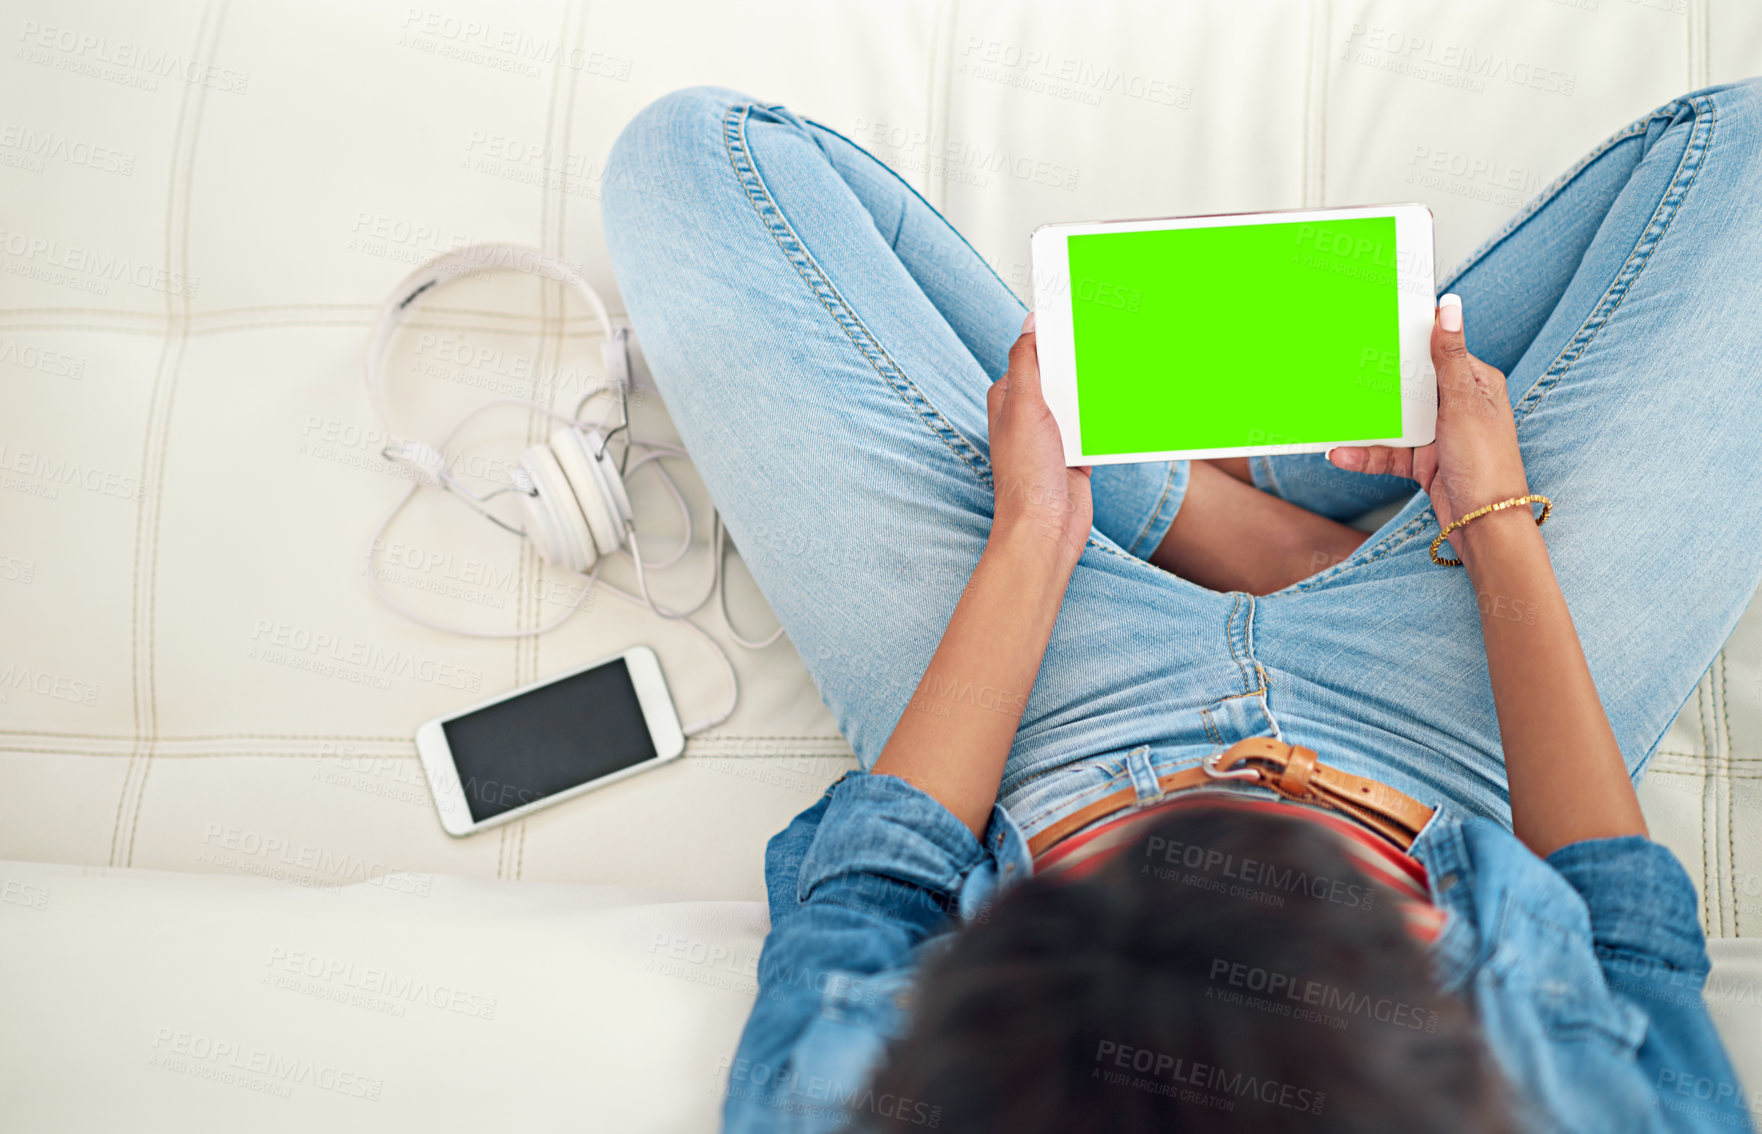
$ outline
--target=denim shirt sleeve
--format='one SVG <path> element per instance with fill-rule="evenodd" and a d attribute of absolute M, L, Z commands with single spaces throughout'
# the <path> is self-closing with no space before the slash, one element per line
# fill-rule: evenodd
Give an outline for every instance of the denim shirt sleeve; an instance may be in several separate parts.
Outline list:
<path fill-rule="evenodd" d="M 1025 841 L 1001 808 L 995 808 L 983 841 L 928 794 L 895 777 L 854 772 L 842 778 L 770 842 L 765 863 L 771 927 L 758 960 L 758 996 L 728 1070 L 723 1129 L 730 1133 L 841 1130 L 854 1110 L 934 1128 L 940 1119 L 933 1101 L 877 1095 L 867 1085 L 889 1039 L 899 1033 L 909 1001 L 911 975 L 922 952 L 949 927 L 951 918 L 972 919 L 1001 889 L 1026 877 L 1031 869 Z"/>
<path fill-rule="evenodd" d="M 1450 916 L 1433 949 L 1433 964 L 1445 989 L 1470 999 L 1492 1053 L 1514 1087 L 1524 1128 L 1551 1134 L 1750 1130 L 1745 1099 L 1701 995 L 1709 967 L 1690 881 L 1667 849 L 1644 838 L 1600 839 L 1571 844 L 1540 860 L 1503 825 L 1483 817 L 1458 818 L 1442 809 L 1415 843 L 1415 855 L 1428 867 L 1434 899 Z"/>
<path fill-rule="evenodd" d="M 1611 991 L 1640 1007 L 1649 1024 L 1635 1058 L 1656 1093 L 1668 1129 L 1749 1129 L 1745 1095 L 1707 1009 L 1703 993 L 1710 966 L 1698 917 L 1695 887 L 1672 852 L 1642 836 L 1582 841 L 1559 849 L 1545 860 L 1585 899 L 1594 951 Z"/>

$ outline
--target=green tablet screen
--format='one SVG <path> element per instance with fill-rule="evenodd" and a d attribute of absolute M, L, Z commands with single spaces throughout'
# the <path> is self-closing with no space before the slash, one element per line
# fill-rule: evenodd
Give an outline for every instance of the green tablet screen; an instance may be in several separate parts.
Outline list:
<path fill-rule="evenodd" d="M 1082 452 L 1097 455 L 1395 438 L 1402 432 L 1394 217 L 1376 217 L 1078 235 L 1067 237 Z"/>

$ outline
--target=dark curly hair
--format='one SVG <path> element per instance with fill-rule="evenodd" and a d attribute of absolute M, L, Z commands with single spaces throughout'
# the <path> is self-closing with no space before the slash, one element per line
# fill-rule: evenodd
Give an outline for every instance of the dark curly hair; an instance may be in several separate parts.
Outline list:
<path fill-rule="evenodd" d="M 1514 1130 L 1509 1094 L 1465 1002 L 1441 992 L 1394 902 L 1350 861 L 1336 834 L 1301 818 L 1223 806 L 1197 806 L 1176 811 L 1093 874 L 1080 879 L 1034 878 L 1006 895 L 981 919 L 956 933 L 922 968 L 906 1033 L 890 1045 L 872 1086 L 878 1096 L 912 1099 L 923 1105 L 855 1117 L 859 1130 L 937 1128 L 968 1134 L 1050 1134 L 1089 1129 L 1117 1134 L 1236 1131 L 1373 1134 L 1416 1131 L 1500 1134 Z"/>

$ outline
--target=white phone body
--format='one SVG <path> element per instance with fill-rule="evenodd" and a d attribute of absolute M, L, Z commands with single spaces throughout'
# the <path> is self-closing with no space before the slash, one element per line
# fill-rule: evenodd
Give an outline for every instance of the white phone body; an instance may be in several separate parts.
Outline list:
<path fill-rule="evenodd" d="M 656 654 L 647 646 L 638 646 L 423 723 L 415 735 L 417 750 L 433 794 L 443 829 L 452 836 L 462 836 L 518 819 L 544 807 L 627 778 L 673 760 L 683 753 L 685 739 Z M 656 756 L 597 776 L 480 820 L 474 819 L 466 795 L 466 778 L 461 776 L 445 728 L 446 724 L 484 709 L 520 698 L 535 691 L 621 660 L 627 668 Z"/>
<path fill-rule="evenodd" d="M 1409 203 L 1377 206 L 1297 210 L 1103 222 L 1047 224 L 1036 228 L 1030 236 L 1038 359 L 1044 396 L 1061 430 L 1067 466 L 1324 451 L 1336 444 L 1418 446 L 1434 441 L 1437 397 L 1429 346 L 1435 311 L 1433 217 L 1426 205 Z M 1073 235 L 1279 223 L 1324 225 L 1331 219 L 1393 217 L 1396 235 L 1395 262 L 1399 356 L 1388 382 L 1400 382 L 1402 430 L 1398 436 L 1370 439 L 1319 438 L 1292 443 L 1272 443 L 1216 448 L 1156 449 L 1125 453 L 1085 453 L 1078 407 L 1077 362 L 1067 239 Z M 1279 304 L 1291 302 L 1291 296 L 1266 295 L 1270 333 L 1276 334 Z M 1094 280 L 1080 282 L 1094 288 Z"/>

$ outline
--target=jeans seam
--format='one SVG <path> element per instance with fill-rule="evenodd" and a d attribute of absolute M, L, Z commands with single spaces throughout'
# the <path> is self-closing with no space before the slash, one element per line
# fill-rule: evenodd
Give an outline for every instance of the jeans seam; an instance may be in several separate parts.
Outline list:
<path fill-rule="evenodd" d="M 1160 516 L 1163 508 L 1169 497 L 1175 477 L 1175 462 L 1170 462 L 1164 485 L 1155 505 L 1140 531 L 1126 551 L 1136 556 L 1140 545 Z"/>
<path fill-rule="evenodd" d="M 1682 157 L 1648 224 L 1616 275 L 1578 331 L 1514 406 L 1514 420 L 1523 421 L 1585 352 L 1614 315 L 1664 237 L 1696 177 L 1710 144 L 1716 116 L 1711 100 L 1703 96 L 1689 103 L 1697 113 Z"/>
<path fill-rule="evenodd" d="M 842 140 L 870 158 L 930 211 L 974 256 L 986 269 L 1006 292 L 1015 297 L 1015 292 L 995 271 L 990 264 L 946 217 L 907 181 L 896 172 L 892 167 L 869 152 L 867 148 L 838 131 L 812 119 L 802 119 L 810 125 Z M 1026 310 L 1026 305 L 1021 303 L 1020 297 L 1016 296 L 1018 304 Z"/>
<path fill-rule="evenodd" d="M 1200 710 L 1205 729 L 1208 735 L 1219 748 L 1227 747 L 1220 731 L 1216 727 L 1214 719 L 1209 707 Z"/>
<path fill-rule="evenodd" d="M 1236 592 L 1232 609 L 1226 621 L 1226 639 L 1230 652 L 1232 661 L 1237 665 L 1242 678 L 1243 692 L 1251 692 L 1248 670 L 1241 655 L 1236 648 L 1235 633 L 1236 615 L 1242 609 L 1246 598 L 1247 610 L 1244 616 L 1245 620 L 1251 620 L 1253 615 L 1254 601 L 1253 597 L 1245 592 Z"/>
<path fill-rule="evenodd" d="M 1241 606 L 1242 592 L 1235 592 L 1232 596 L 1232 607 L 1226 618 L 1225 633 L 1227 646 L 1229 650 L 1232 663 L 1236 664 L 1241 672 L 1241 663 L 1235 648 L 1233 632 L 1233 625 L 1236 612 Z"/>
<path fill-rule="evenodd" d="M 994 488 L 987 461 L 934 406 L 920 388 L 908 378 L 822 270 L 786 218 L 759 173 L 743 130 L 754 103 L 736 103 L 727 110 L 723 122 L 725 144 L 734 173 L 761 223 L 772 236 L 785 257 L 857 349 L 907 406 L 975 475 L 984 487 Z"/>
<path fill-rule="evenodd" d="M 1532 199 L 1529 203 L 1452 269 L 1438 289 L 1444 292 L 1537 213 L 1571 184 L 1593 163 L 1620 142 L 1642 134 L 1654 119 L 1666 116 L 1666 112 L 1681 105 L 1681 100 L 1674 100 L 1607 138 Z"/>
<path fill-rule="evenodd" d="M 1288 500 L 1273 463 L 1267 456 L 1262 456 L 1251 458 L 1250 469 L 1250 484 L 1254 483 L 1253 478 L 1254 461 L 1258 461 L 1266 480 L 1267 484 L 1278 498 Z"/>

